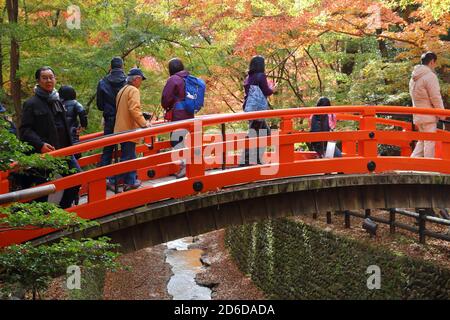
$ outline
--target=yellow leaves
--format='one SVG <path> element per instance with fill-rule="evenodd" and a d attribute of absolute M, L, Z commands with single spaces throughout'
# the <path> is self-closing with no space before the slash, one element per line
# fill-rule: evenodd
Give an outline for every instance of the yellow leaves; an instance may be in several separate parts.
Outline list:
<path fill-rule="evenodd" d="M 442 16 L 449 13 L 450 11 L 450 0 L 419 0 L 416 2 L 422 3 L 424 10 L 429 12 L 434 19 L 437 20 Z"/>

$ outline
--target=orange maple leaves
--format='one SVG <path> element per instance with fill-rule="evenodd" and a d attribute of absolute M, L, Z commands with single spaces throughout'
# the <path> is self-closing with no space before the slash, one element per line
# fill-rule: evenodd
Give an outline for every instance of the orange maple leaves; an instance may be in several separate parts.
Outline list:
<path fill-rule="evenodd" d="M 110 32 L 104 31 L 100 31 L 100 32 L 93 34 L 91 34 L 87 41 L 90 46 L 100 47 L 100 46 L 104 44 L 109 43 L 111 35 Z"/>

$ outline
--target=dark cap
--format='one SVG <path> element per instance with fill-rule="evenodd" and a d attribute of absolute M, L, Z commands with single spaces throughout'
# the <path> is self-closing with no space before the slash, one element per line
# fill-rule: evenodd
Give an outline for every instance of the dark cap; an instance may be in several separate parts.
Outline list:
<path fill-rule="evenodd" d="M 146 80 L 147 79 L 144 75 L 141 69 L 137 68 L 133 68 L 129 71 L 128 76 L 141 76 L 143 80 Z"/>
<path fill-rule="evenodd" d="M 121 57 L 114 57 L 111 61 L 111 68 L 114 69 L 122 69 L 123 67 L 123 61 Z"/>

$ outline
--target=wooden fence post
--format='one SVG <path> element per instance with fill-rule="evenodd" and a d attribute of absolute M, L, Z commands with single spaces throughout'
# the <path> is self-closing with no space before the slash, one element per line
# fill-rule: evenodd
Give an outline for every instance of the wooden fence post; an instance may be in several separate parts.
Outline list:
<path fill-rule="evenodd" d="M 331 213 L 329 210 L 326 214 L 327 220 L 327 224 L 331 224 L 332 222 L 332 218 Z"/>
<path fill-rule="evenodd" d="M 395 221 L 396 218 L 395 213 L 395 209 L 392 208 L 389 210 L 390 216 L 389 222 L 390 226 L 390 232 L 391 234 L 395 234 L 396 230 Z"/>
<path fill-rule="evenodd" d="M 419 228 L 419 241 L 421 244 L 425 244 L 426 242 L 425 234 L 426 226 L 426 219 L 425 221 L 426 214 L 425 209 L 420 209 L 418 210 L 419 216 L 418 220 Z"/>
<path fill-rule="evenodd" d="M 349 228 L 351 227 L 350 222 L 350 212 L 347 210 L 345 211 L 344 212 L 345 228 Z"/>

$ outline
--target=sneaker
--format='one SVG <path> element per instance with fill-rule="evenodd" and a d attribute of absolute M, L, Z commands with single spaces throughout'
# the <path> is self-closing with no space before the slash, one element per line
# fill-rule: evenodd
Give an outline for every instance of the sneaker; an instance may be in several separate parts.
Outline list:
<path fill-rule="evenodd" d="M 132 185 L 124 184 L 123 191 L 125 192 L 131 190 L 138 189 L 142 184 L 143 183 L 139 180 L 137 180 L 136 179 L 135 184 Z"/>

